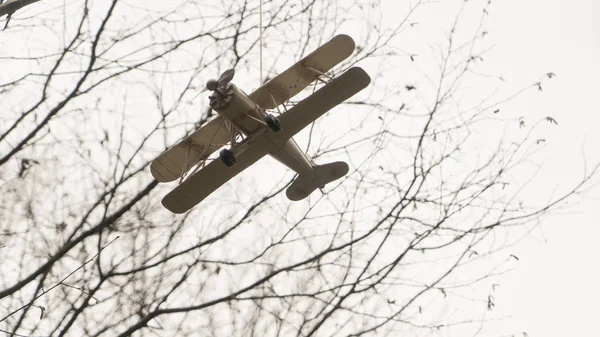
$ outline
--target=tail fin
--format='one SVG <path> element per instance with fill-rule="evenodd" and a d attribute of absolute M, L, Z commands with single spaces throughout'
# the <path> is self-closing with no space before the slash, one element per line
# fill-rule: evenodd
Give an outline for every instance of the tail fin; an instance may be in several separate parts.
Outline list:
<path fill-rule="evenodd" d="M 318 188 L 324 188 L 326 184 L 342 177 L 348 173 L 349 168 L 346 162 L 334 162 L 327 164 L 314 166 L 314 173 L 312 176 L 304 175 L 305 176 L 299 175 L 286 191 L 286 194 L 289 200 L 297 201 L 308 197 L 312 192 Z"/>

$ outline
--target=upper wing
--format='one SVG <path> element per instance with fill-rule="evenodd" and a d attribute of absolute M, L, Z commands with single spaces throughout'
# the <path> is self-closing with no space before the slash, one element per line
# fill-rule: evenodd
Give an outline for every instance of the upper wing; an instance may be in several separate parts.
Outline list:
<path fill-rule="evenodd" d="M 337 35 L 331 40 L 307 56 L 285 71 L 266 83 L 248 96 L 263 109 L 273 109 L 297 94 L 321 75 L 320 73 L 326 73 L 336 65 L 351 55 L 355 48 L 355 44 L 351 37 L 344 35 Z"/>
<path fill-rule="evenodd" d="M 163 206 L 174 213 L 183 213 L 190 209 L 204 199 L 219 187 L 231 179 L 239 173 L 275 149 L 275 145 L 271 142 L 262 134 L 257 137 L 249 144 L 239 144 L 248 146 L 244 150 L 239 152 L 234 149 L 236 163 L 233 167 L 228 167 L 220 160 L 214 160 L 209 164 L 194 174 L 164 197 L 162 201 Z"/>
<path fill-rule="evenodd" d="M 162 154 L 151 163 L 151 173 L 158 182 L 169 182 L 177 179 L 201 160 L 206 158 L 229 141 L 229 132 L 222 117 L 218 116 L 199 129 Z"/>

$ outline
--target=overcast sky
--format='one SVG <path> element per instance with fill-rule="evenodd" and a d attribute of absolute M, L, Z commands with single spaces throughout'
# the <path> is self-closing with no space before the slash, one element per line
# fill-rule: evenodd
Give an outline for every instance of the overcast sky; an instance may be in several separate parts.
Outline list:
<path fill-rule="evenodd" d="M 582 178 L 586 163 L 590 167 L 600 160 L 600 136 L 597 130 L 600 125 L 600 1 L 596 0 L 492 0 L 493 4 L 485 30 L 489 31 L 494 47 L 485 57 L 485 62 L 517 87 L 528 84 L 534 79 L 548 72 L 556 73 L 556 77 L 542 88 L 544 92 L 524 95 L 511 105 L 532 120 L 539 120 L 547 116 L 555 118 L 559 125 L 550 129 L 554 136 L 548 138 L 538 182 L 545 184 L 530 186 L 526 192 L 531 197 L 547 200 L 551 191 L 567 189 Z M 576 336 L 597 336 L 596 320 L 598 311 L 596 303 L 600 302 L 600 269 L 596 260 L 600 255 L 600 229 L 600 186 L 587 191 L 578 203 L 556 215 L 545 217 L 541 227 L 512 251 L 519 259 L 514 271 L 504 276 L 496 295 L 496 309 L 498 313 L 510 316 L 497 326 L 498 336 L 527 332 L 529 337 Z M 440 21 L 453 19 L 452 15 L 436 9 Z M 406 8 L 406 1 L 388 0 L 386 4 L 397 3 Z M 394 20 L 394 11 L 388 11 L 389 16 Z M 360 42 L 359 33 L 352 35 Z"/>
<path fill-rule="evenodd" d="M 527 113 L 553 116 L 559 124 L 555 132 L 561 135 L 548 142 L 549 151 L 541 173 L 547 181 L 564 186 L 582 176 L 585 154 L 589 166 L 600 159 L 600 137 L 598 130 L 600 121 L 600 2 L 593 0 L 560 1 L 536 0 L 522 1 L 510 0 L 506 1 L 494 1 L 492 20 L 496 47 L 493 53 L 495 62 L 514 79 L 520 78 L 525 81 L 544 72 L 551 71 L 557 74 L 556 80 L 544 87 L 544 95 L 518 104 L 531 105 L 532 109 Z M 600 255 L 598 241 L 600 237 L 600 189 L 596 187 L 589 193 L 587 198 L 564 214 L 546 218 L 541 231 L 536 232 L 516 250 L 520 260 L 516 271 L 506 276 L 497 297 L 497 308 L 513 316 L 499 326 L 506 334 L 524 330 L 530 336 L 597 336 L 597 304 L 600 300 L 600 270 L 597 260 Z"/>
<path fill-rule="evenodd" d="M 484 28 L 493 42 L 493 49 L 484 55 L 486 65 L 517 88 L 527 84 L 549 72 L 555 73 L 556 77 L 544 85 L 542 93 L 526 94 L 503 108 L 503 112 L 525 117 L 527 121 L 536 121 L 551 115 L 559 124 L 555 127 L 545 126 L 545 132 L 551 132 L 541 158 L 543 163 L 536 182 L 524 192 L 531 198 L 537 198 L 542 202 L 549 199 L 551 191 L 563 191 L 582 178 L 586 163 L 588 168 L 600 160 L 600 68 L 600 2 L 596 0 L 561 1 L 557 0 L 493 0 Z M 513 272 L 503 276 L 495 298 L 496 304 L 495 313 L 509 317 L 497 324 L 492 323 L 484 336 L 523 336 L 524 331 L 529 337 L 576 336 L 597 336 L 597 305 L 600 301 L 600 270 L 597 260 L 600 255 L 600 219 L 600 188 L 595 186 L 568 208 L 543 219 L 542 226 L 511 251 L 520 258 Z M 435 15 L 441 23 L 454 19 L 453 12 L 436 6 L 428 15 Z M 399 10 L 406 10 L 407 2 L 385 2 Z M 396 20 L 398 11 L 386 10 L 390 21 Z M 448 2 L 455 7 L 457 2 Z"/>

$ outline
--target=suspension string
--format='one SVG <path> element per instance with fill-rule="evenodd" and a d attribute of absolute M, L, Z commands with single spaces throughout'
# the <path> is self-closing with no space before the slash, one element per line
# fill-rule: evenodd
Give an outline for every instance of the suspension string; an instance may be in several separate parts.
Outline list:
<path fill-rule="evenodd" d="M 259 13 L 259 41 L 260 47 L 259 45 L 260 51 L 260 83 L 259 87 L 263 85 L 263 30 L 262 9 L 262 5 L 263 1 L 261 0 L 260 0 Z"/>

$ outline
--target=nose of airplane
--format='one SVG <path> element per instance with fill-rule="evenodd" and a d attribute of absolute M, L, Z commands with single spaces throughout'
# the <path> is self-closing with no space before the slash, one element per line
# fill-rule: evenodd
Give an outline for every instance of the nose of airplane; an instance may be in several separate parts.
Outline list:
<path fill-rule="evenodd" d="M 209 80 L 208 80 L 206 84 L 206 88 L 211 91 L 215 91 L 218 85 L 218 84 L 217 80 L 211 79 Z"/>

